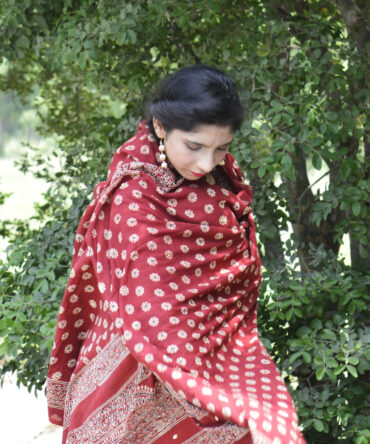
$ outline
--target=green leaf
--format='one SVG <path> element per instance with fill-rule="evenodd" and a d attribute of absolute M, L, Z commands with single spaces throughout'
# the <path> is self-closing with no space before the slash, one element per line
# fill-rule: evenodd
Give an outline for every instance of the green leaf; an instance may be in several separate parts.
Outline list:
<path fill-rule="evenodd" d="M 302 355 L 302 352 L 301 351 L 297 351 L 299 352 L 294 353 L 290 356 L 289 361 L 291 364 L 296 360 Z"/>
<path fill-rule="evenodd" d="M 337 113 L 330 111 L 329 110 L 326 114 L 326 116 L 328 119 L 329 120 L 334 121 L 338 119 Z"/>
<path fill-rule="evenodd" d="M 359 363 L 359 359 L 355 357 L 349 357 L 348 360 L 349 363 L 353 365 L 357 365 Z"/>
<path fill-rule="evenodd" d="M 362 259 L 366 259 L 368 256 L 367 250 L 364 248 L 362 244 L 360 244 L 359 247 L 359 252 L 360 256 Z"/>
<path fill-rule="evenodd" d="M 358 374 L 356 368 L 351 365 L 347 365 L 347 369 L 350 374 L 356 378 L 358 377 Z"/>
<path fill-rule="evenodd" d="M 361 210 L 361 206 L 360 202 L 356 201 L 352 203 L 352 211 L 355 216 L 358 216 L 360 214 Z"/>
<path fill-rule="evenodd" d="M 336 368 L 338 365 L 337 361 L 333 358 L 328 358 L 326 361 L 327 366 L 331 368 Z"/>
<path fill-rule="evenodd" d="M 343 178 L 343 179 L 347 179 L 351 172 L 351 167 L 347 160 L 346 159 L 342 161 L 340 169 L 340 172 Z"/>
<path fill-rule="evenodd" d="M 312 359 L 311 354 L 305 351 L 303 353 L 303 358 L 306 363 L 310 363 Z"/>
<path fill-rule="evenodd" d="M 322 421 L 318 419 L 314 419 L 313 424 L 314 424 L 314 428 L 319 432 L 322 432 L 324 429 L 324 425 Z"/>
<path fill-rule="evenodd" d="M 282 156 L 281 163 L 281 164 L 286 171 L 289 171 L 292 167 L 292 160 L 289 154 L 285 154 Z"/>
<path fill-rule="evenodd" d="M 345 365 L 340 365 L 342 366 L 338 366 L 334 371 L 334 373 L 336 376 L 340 374 L 344 371 L 346 367 Z"/>
<path fill-rule="evenodd" d="M 86 68 L 87 56 L 86 52 L 82 52 L 79 57 L 78 59 L 78 63 L 81 69 L 84 70 Z"/>
<path fill-rule="evenodd" d="M 321 170 L 322 166 L 322 159 L 320 155 L 316 152 L 313 154 L 312 163 L 315 169 L 320 170 Z"/>
<path fill-rule="evenodd" d="M 266 172 L 266 168 L 265 166 L 261 166 L 258 168 L 258 172 L 257 172 L 259 177 L 261 178 L 264 177 L 264 176 Z"/>
<path fill-rule="evenodd" d="M 324 377 L 325 373 L 325 367 L 320 367 L 320 368 L 316 370 L 316 377 L 318 381 L 322 379 Z"/>
<path fill-rule="evenodd" d="M 267 44 L 262 44 L 258 45 L 256 52 L 259 57 L 266 57 L 270 52 L 270 46 Z"/>

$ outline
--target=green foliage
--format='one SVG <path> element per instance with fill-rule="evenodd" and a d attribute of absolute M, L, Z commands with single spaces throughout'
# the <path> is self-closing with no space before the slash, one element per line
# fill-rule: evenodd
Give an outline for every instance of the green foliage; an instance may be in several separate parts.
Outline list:
<path fill-rule="evenodd" d="M 36 207 L 36 218 L 42 227 L 35 231 L 26 224 L 16 223 L 8 238 L 10 245 L 7 262 L 0 267 L 0 356 L 7 357 L 2 371 L 17 370 L 19 381 L 30 387 L 41 387 L 44 380 L 57 312 L 67 277 L 74 231 L 94 184 L 103 178 L 114 150 L 133 133 L 143 114 L 143 105 L 158 80 L 179 67 L 199 62 L 218 66 L 230 73 L 237 83 L 247 110 L 246 122 L 235 140 L 233 150 L 254 189 L 254 204 L 265 271 L 264 288 L 260 297 L 259 319 L 261 332 L 267 347 L 286 376 L 298 408 L 307 442 L 366 443 L 369 439 L 367 381 L 369 336 L 365 317 L 369 282 L 366 272 L 369 250 L 369 155 L 367 106 L 370 94 L 366 86 L 369 40 L 365 1 L 345 2 L 348 8 L 341 9 L 344 2 L 326 2 L 322 0 L 277 2 L 217 0 L 179 2 L 174 0 L 141 0 L 133 2 L 99 0 L 47 2 L 43 0 L 3 0 L 0 4 L 0 55 L 8 68 L 0 74 L 0 90 L 15 91 L 22 97 L 32 97 L 41 122 L 38 130 L 42 136 L 56 135 L 59 148 L 46 157 L 32 150 L 20 162 L 20 167 L 51 182 L 44 203 Z M 344 264 L 339 258 L 339 249 L 345 234 L 351 239 Z M 56 159 L 61 167 L 55 170 Z"/>

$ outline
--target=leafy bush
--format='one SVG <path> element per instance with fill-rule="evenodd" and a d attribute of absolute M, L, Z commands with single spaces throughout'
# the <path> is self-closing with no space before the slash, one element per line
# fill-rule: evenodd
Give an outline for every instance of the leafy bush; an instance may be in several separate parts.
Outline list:
<path fill-rule="evenodd" d="M 321 0 L 276 2 L 221 0 L 178 2 L 166 0 L 128 2 L 107 0 L 81 2 L 30 0 L 17 4 L 9 0 L 0 3 L 0 54 L 4 63 L 0 76 L 0 90 L 15 91 L 25 99 L 38 94 L 32 105 L 37 109 L 42 123 L 39 129 L 41 135 L 57 134 L 59 148 L 47 157 L 30 149 L 20 163 L 21 168 L 49 181 L 50 190 L 35 210 L 40 229 L 34 230 L 26 223 L 13 222 L 11 233 L 9 222 L 0 233 L 7 234 L 10 245 L 7 260 L 0 268 L 0 355 L 6 358 L 0 373 L 17 370 L 20 383 L 40 389 L 44 381 L 57 312 L 68 272 L 73 236 L 80 216 L 95 183 L 103 178 L 114 150 L 134 132 L 142 115 L 142 105 L 159 79 L 181 66 L 199 62 L 219 66 L 231 74 L 236 81 L 247 109 L 247 119 L 232 148 L 254 190 L 254 205 L 264 266 L 264 286 L 260 295 L 259 324 L 264 342 L 285 376 L 297 405 L 307 441 L 311 444 L 332 442 L 365 444 L 369 438 L 369 390 L 366 373 L 369 369 L 369 334 L 365 315 L 368 302 L 369 150 L 366 108 L 370 96 L 366 84 L 369 38 L 365 1 L 327 2 Z M 350 240 L 350 251 L 345 251 L 345 262 L 340 251 L 345 234 Z M 55 158 L 61 164 L 60 170 L 54 170 Z"/>

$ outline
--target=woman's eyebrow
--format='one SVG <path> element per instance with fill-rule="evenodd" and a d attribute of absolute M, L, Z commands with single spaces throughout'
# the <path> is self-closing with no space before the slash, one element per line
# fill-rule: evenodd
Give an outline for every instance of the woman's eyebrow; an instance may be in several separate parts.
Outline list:
<path fill-rule="evenodd" d="M 205 147 L 205 145 L 197 142 L 186 139 L 184 139 L 185 141 L 186 142 L 199 147 Z M 224 147 L 230 145 L 232 143 L 233 139 L 230 139 L 232 140 L 224 144 L 219 146 L 220 147 Z"/>

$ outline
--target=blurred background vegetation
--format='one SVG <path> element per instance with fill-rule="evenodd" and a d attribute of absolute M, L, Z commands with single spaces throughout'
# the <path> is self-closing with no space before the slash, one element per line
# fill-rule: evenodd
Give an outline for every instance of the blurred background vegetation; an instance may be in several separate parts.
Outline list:
<path fill-rule="evenodd" d="M 231 148 L 254 189 L 254 205 L 264 266 L 264 283 L 259 302 L 260 335 L 285 377 L 297 405 L 307 443 L 366 443 L 370 440 L 369 409 L 369 328 L 366 320 L 369 301 L 369 134 L 367 77 L 369 69 L 369 3 L 365 0 L 288 0 L 283 2 L 252 0 L 212 0 L 179 2 L 174 0 L 93 0 L 52 2 L 44 0 L 3 0 L 0 4 L 0 71 L 2 147 L 13 137 L 23 137 L 28 116 L 35 118 L 21 156 L 17 161 L 18 168 L 49 184 L 46 192 L 34 207 L 34 217 L 21 221 L 8 212 L 1 222 L 0 233 L 8 242 L 7 256 L 0 265 L 0 357 L 5 360 L 0 372 L 17 371 L 18 381 L 30 389 L 43 387 L 59 307 L 68 273 L 75 229 L 95 183 L 103 178 L 115 149 L 134 133 L 138 122 L 144 118 L 143 106 L 158 80 L 182 66 L 201 62 L 222 68 L 235 79 L 247 110 L 246 121 Z M 31 199 L 32 189 L 22 190 Z"/>

